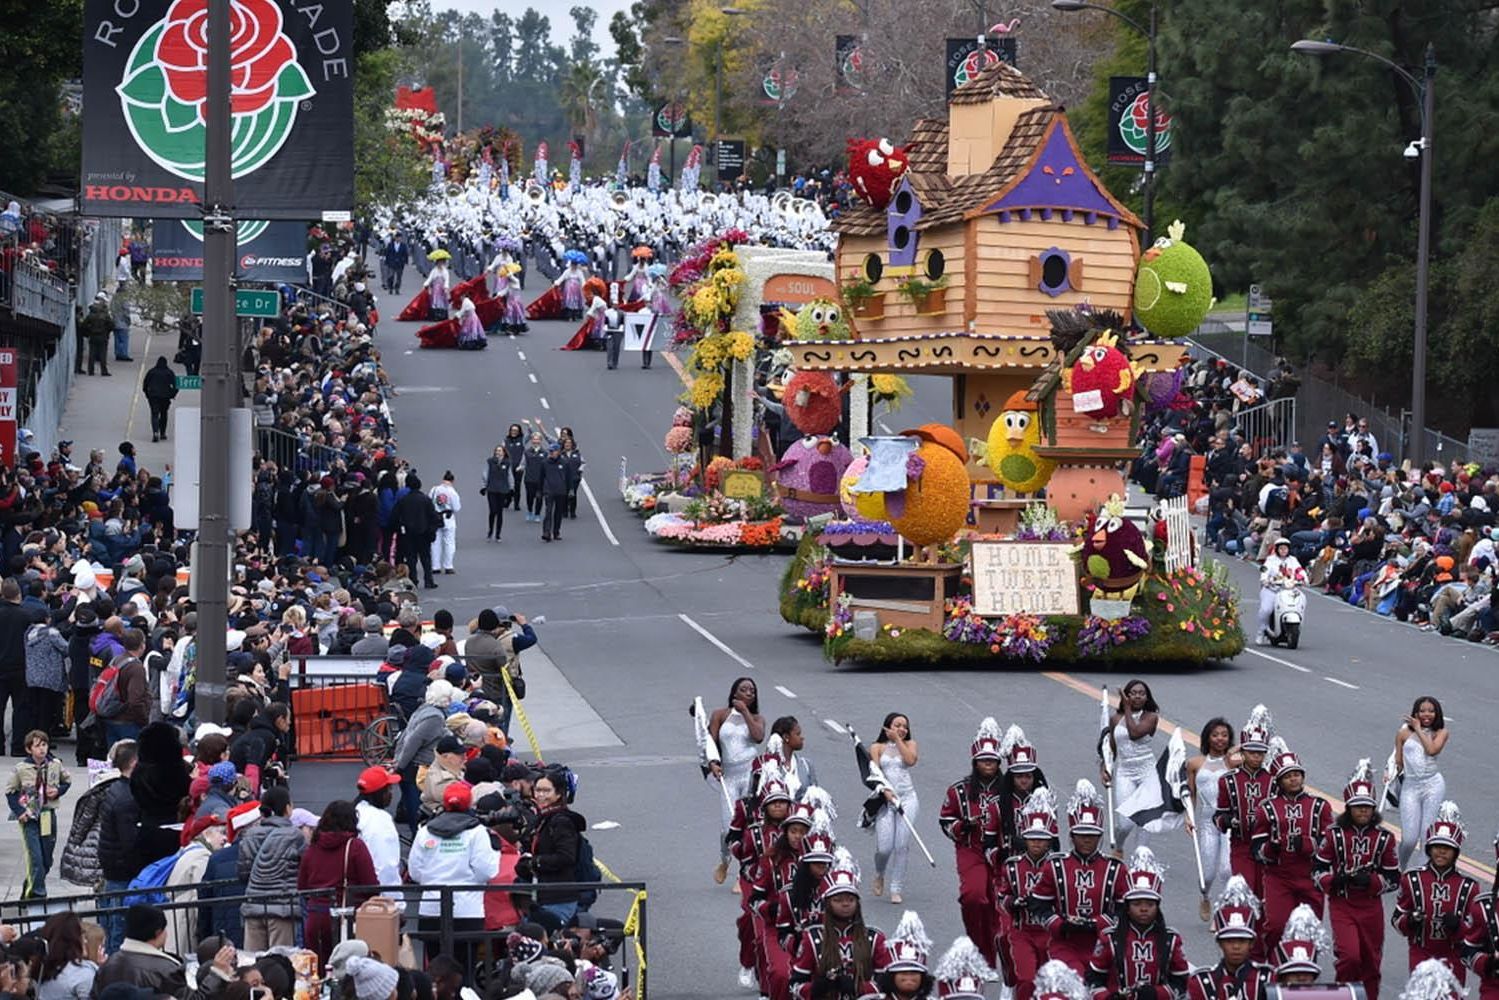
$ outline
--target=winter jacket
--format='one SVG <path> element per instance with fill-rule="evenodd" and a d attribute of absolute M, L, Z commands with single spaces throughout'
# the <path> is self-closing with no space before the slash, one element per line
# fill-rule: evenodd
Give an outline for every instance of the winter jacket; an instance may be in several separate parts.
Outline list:
<path fill-rule="evenodd" d="M 282 735 L 271 719 L 262 713 L 252 720 L 247 731 L 230 744 L 229 758 L 239 773 L 247 776 L 253 786 L 259 786 L 266 767 L 278 754 L 282 746 Z"/>
<path fill-rule="evenodd" d="M 440 518 L 431 499 L 425 493 L 418 490 L 409 492 L 397 502 L 394 512 L 394 519 L 402 534 L 413 544 L 430 545 L 433 540 L 440 525 Z"/>
<path fill-rule="evenodd" d="M 136 845 L 140 820 L 140 809 L 132 792 L 130 779 L 122 777 L 101 783 L 84 796 L 86 797 L 103 788 L 97 844 L 98 861 L 103 879 L 127 882 L 139 873 L 140 867 L 136 863 Z M 81 798 L 75 818 L 82 814 L 84 806 Z"/>
<path fill-rule="evenodd" d="M 26 635 L 34 620 L 34 613 L 17 603 L 0 600 L 0 676 L 14 682 L 19 682 L 24 678 L 27 663 L 26 650 Z"/>
<path fill-rule="evenodd" d="M 247 901 L 242 909 L 245 917 L 297 917 L 301 915 L 299 901 L 295 894 L 299 868 L 307 843 L 300 830 L 292 826 L 285 817 L 270 816 L 256 825 L 266 831 L 257 841 L 246 888 Z M 248 843 L 242 847 L 236 871 L 245 871 Z"/>
<path fill-rule="evenodd" d="M 67 690 L 69 666 L 67 657 L 69 643 L 56 628 L 42 623 L 38 623 L 31 626 L 26 635 L 26 682 L 28 687 L 60 692 Z"/>
<path fill-rule="evenodd" d="M 139 825 L 133 863 L 137 872 L 150 863 L 177 851 L 180 845 L 179 832 L 165 827 L 179 822 L 178 810 L 181 800 L 189 795 L 190 778 L 176 744 L 175 730 L 167 724 L 156 724 L 143 731 L 141 739 L 141 758 L 130 778 L 131 790 L 139 810 Z M 171 739 L 171 747 L 165 744 L 167 738 Z"/>
<path fill-rule="evenodd" d="M 531 846 L 531 872 L 538 883 L 575 881 L 581 838 L 586 827 L 585 818 L 564 806 L 540 813 Z M 543 904 L 576 901 L 577 891 L 562 890 L 537 890 L 536 903 Z"/>
<path fill-rule="evenodd" d="M 96 674 L 90 668 L 92 642 L 101 630 L 98 624 L 87 626 L 74 626 L 68 644 L 69 676 L 69 687 L 74 690 L 89 690 Z"/>
<path fill-rule="evenodd" d="M 408 719 L 412 718 L 421 705 L 428 683 L 428 672 L 434 659 L 433 651 L 419 644 L 407 652 L 399 673 L 391 689 L 391 698 L 405 713 Z"/>
<path fill-rule="evenodd" d="M 575 451 L 565 451 L 561 454 L 566 473 L 566 485 L 569 492 L 575 491 L 581 486 L 582 474 L 585 465 L 581 452 Z"/>
<path fill-rule="evenodd" d="M 457 772 L 450 771 L 442 766 L 441 762 L 435 760 L 427 769 L 421 792 L 421 804 L 431 812 L 441 812 L 443 808 L 443 796 L 448 785 L 463 779 L 462 769 Z"/>
<path fill-rule="evenodd" d="M 245 895 L 245 883 L 237 877 L 236 871 L 240 847 L 240 840 L 212 852 L 204 872 L 204 885 L 199 892 L 199 899 L 204 903 L 199 908 L 199 926 L 208 928 L 214 933 L 224 933 L 238 948 L 243 947 L 244 931 L 241 904 L 236 898 Z M 218 899 L 234 899 L 234 902 L 220 903 Z M 212 883 L 227 883 L 218 886 Z"/>
<path fill-rule="evenodd" d="M 357 625 L 352 627 L 339 628 L 335 633 L 328 649 L 328 655 L 352 655 L 353 645 L 363 639 L 366 634 L 361 626 Z"/>
<path fill-rule="evenodd" d="M 108 819 L 107 813 L 109 794 L 112 789 L 124 785 L 128 797 L 128 784 L 117 776 L 101 782 L 83 793 L 76 804 L 74 816 L 62 853 L 60 871 L 62 878 L 71 884 L 93 888 L 105 877 L 102 870 L 100 851 L 101 832 Z"/>
<path fill-rule="evenodd" d="M 36 983 L 36 1000 L 88 1000 L 98 968 L 94 962 L 86 960 L 74 960 L 63 967 L 53 979 Z"/>
<path fill-rule="evenodd" d="M 106 720 L 110 722 L 127 723 L 143 726 L 149 721 L 150 697 L 144 664 L 137 658 L 128 655 L 119 664 L 116 686 L 124 707 L 120 713 Z"/>
<path fill-rule="evenodd" d="M 408 873 L 414 883 L 426 885 L 445 885 L 487 883 L 499 872 L 499 854 L 492 845 L 489 831 L 470 813 L 448 812 L 437 816 L 418 830 L 408 857 Z M 461 892 L 453 894 L 453 917 L 458 918 L 482 918 L 484 914 L 483 892 Z M 420 906 L 420 916 L 440 916 L 440 896 L 436 893 L 424 893 Z"/>
<path fill-rule="evenodd" d="M 359 836 L 369 850 L 378 878 L 378 884 L 390 886 L 401 884 L 401 842 L 393 819 L 388 811 L 379 808 L 362 798 L 355 804 L 358 820 Z M 394 898 L 401 898 L 397 892 Z"/>
<path fill-rule="evenodd" d="M 379 883 L 368 848 L 354 832 L 317 832 L 302 856 L 298 869 L 297 890 L 322 889 L 344 890 L 353 886 L 373 886 Z M 340 893 L 309 897 L 308 908 L 323 909 L 331 905 L 356 905 L 369 897 L 370 893 Z"/>
<path fill-rule="evenodd" d="M 567 465 L 560 452 L 547 456 L 543 464 L 542 475 L 542 485 L 544 496 L 564 496 L 568 490 L 568 476 Z"/>
<path fill-rule="evenodd" d="M 91 684 L 98 679 L 99 673 L 125 652 L 123 645 L 114 634 L 106 631 L 100 631 L 91 639 L 89 648 L 90 658 Z"/>
<path fill-rule="evenodd" d="M 172 400 L 178 392 L 175 373 L 171 370 L 165 357 L 159 357 L 153 368 L 149 370 L 143 378 L 142 391 L 148 400 Z"/>
<path fill-rule="evenodd" d="M 378 633 L 367 634 L 354 643 L 350 650 L 351 655 L 363 657 L 384 657 L 388 651 L 389 641 L 386 637 Z"/>
<path fill-rule="evenodd" d="M 34 822 L 42 809 L 54 813 L 61 797 L 70 788 L 71 778 L 59 759 L 49 753 L 42 765 L 36 764 L 29 755 L 17 761 L 4 787 L 12 818 Z M 49 797 L 48 792 L 53 789 L 59 790 L 57 797 Z"/>
<path fill-rule="evenodd" d="M 511 467 L 507 458 L 503 459 L 492 456 L 486 462 L 484 477 L 486 493 L 498 496 L 513 494 L 513 481 L 511 473 Z"/>
<path fill-rule="evenodd" d="M 412 764 L 427 765 L 433 761 L 436 742 L 447 734 L 446 713 L 434 706 L 423 705 L 409 716 L 408 722 L 398 741 L 397 750 L 393 766 L 398 772 Z"/>
<path fill-rule="evenodd" d="M 156 997 L 169 996 L 177 1000 L 208 1000 L 221 994 L 228 982 L 219 970 L 211 966 L 199 976 L 200 985 L 196 988 L 190 987 L 182 960 L 176 956 L 138 940 L 126 938 L 119 951 L 111 955 L 95 976 L 92 993 L 96 999 L 107 985 L 119 982 L 148 988 Z"/>
<path fill-rule="evenodd" d="M 524 484 L 531 487 L 541 487 L 543 480 L 543 468 L 546 462 L 546 452 L 543 448 L 527 447 L 524 453 Z"/>
<path fill-rule="evenodd" d="M 519 653 L 536 644 L 537 638 L 533 629 L 528 624 L 510 628 L 498 634 L 483 632 L 472 633 L 465 645 L 465 663 L 480 676 L 483 696 L 499 705 L 509 704 L 510 699 L 500 674 L 501 669 L 509 668 L 512 679 L 522 676 Z"/>
<path fill-rule="evenodd" d="M 187 845 L 179 855 L 165 884 L 177 890 L 169 894 L 173 902 L 195 902 L 198 897 L 196 887 L 204 881 L 204 874 L 211 853 L 206 843 L 200 837 Z M 163 948 L 173 954 L 191 953 L 195 950 L 198 939 L 198 907 L 186 907 L 167 911 L 166 941 Z"/>
<path fill-rule="evenodd" d="M 526 445 L 523 437 L 507 437 L 502 442 L 505 452 L 506 463 L 511 472 L 524 470 L 526 463 Z"/>

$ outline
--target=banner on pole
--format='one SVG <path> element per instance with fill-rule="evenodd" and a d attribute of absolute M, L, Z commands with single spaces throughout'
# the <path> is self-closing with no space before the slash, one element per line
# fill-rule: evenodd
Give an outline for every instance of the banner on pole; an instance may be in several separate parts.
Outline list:
<path fill-rule="evenodd" d="M 1149 90 L 1146 77 L 1121 77 L 1110 77 L 1109 86 L 1107 163 L 1123 165 L 1143 165 L 1148 143 L 1148 117 Z M 1159 103 L 1154 108 L 1156 123 L 1156 163 L 1161 166 L 1168 161 L 1172 135 L 1172 120 Z"/>
<path fill-rule="evenodd" d="M 679 138 L 690 137 L 692 130 L 692 122 L 684 103 L 674 102 L 664 102 L 656 106 L 652 115 L 652 136 L 660 138 Z"/>
<path fill-rule="evenodd" d="M 863 74 L 864 70 L 861 40 L 857 35 L 840 35 L 835 36 L 835 52 L 836 90 L 840 92 L 860 91 L 864 89 Z"/>
<path fill-rule="evenodd" d="M 17 463 L 18 377 L 17 352 L 11 347 L 0 348 L 0 463 L 15 469 Z"/>
<path fill-rule="evenodd" d="M 237 228 L 238 238 L 236 276 L 245 281 L 307 284 L 306 257 L 307 226 L 299 222 L 239 221 Z M 203 281 L 203 228 L 201 223 L 187 220 L 155 220 L 152 231 L 152 274 L 155 281 Z"/>
<path fill-rule="evenodd" d="M 83 161 L 82 168 L 82 210 L 85 215 L 115 217 L 200 218 L 205 170 L 205 116 L 207 83 L 206 0 L 85 0 Z M 351 211 L 353 204 L 353 97 L 352 4 L 288 4 L 272 0 L 235 0 L 231 14 L 232 156 L 236 213 L 255 219 L 307 219 Z"/>
<path fill-rule="evenodd" d="M 1009 35 L 989 38 L 981 45 L 977 36 L 946 39 L 945 82 L 945 94 L 950 97 L 954 89 L 972 79 L 985 69 L 1001 61 L 1015 66 L 1019 44 L 1016 37 Z"/>

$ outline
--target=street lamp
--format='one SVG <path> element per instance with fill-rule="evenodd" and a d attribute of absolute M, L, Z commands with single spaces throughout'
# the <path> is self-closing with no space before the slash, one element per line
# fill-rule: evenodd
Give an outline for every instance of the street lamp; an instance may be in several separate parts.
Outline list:
<path fill-rule="evenodd" d="M 1410 86 L 1421 104 L 1421 139 L 1408 148 L 1416 148 L 1421 159 L 1418 217 L 1418 240 L 1412 376 L 1412 440 L 1407 453 L 1413 465 L 1419 465 L 1424 460 L 1426 407 L 1426 369 L 1431 190 L 1433 173 L 1434 79 L 1437 65 L 1434 45 L 1429 43 L 1425 49 L 1422 73 L 1420 77 L 1389 59 L 1376 53 L 1339 43 L 1303 39 L 1292 44 L 1291 50 L 1302 54 L 1319 56 L 1340 53 L 1348 53 L 1373 59 L 1393 71 Z"/>
<path fill-rule="evenodd" d="M 721 123 L 721 112 L 724 44 L 725 36 L 720 35 L 716 51 L 715 74 L 715 89 L 712 150 L 711 157 L 714 170 L 713 178 L 716 182 L 719 163 L 719 146 Z M 741 16 L 750 12 L 746 9 L 732 6 L 724 6 L 719 8 L 720 13 L 727 16 Z"/>
<path fill-rule="evenodd" d="M 1063 12 L 1075 12 L 1085 10 L 1098 10 L 1122 20 L 1146 38 L 1148 43 L 1147 72 L 1147 122 L 1146 151 L 1143 166 L 1143 211 L 1145 230 L 1145 246 L 1153 244 L 1154 185 L 1157 126 L 1153 95 L 1157 87 L 1156 50 L 1157 28 L 1157 14 L 1155 2 L 1151 2 L 1148 27 L 1114 8 L 1080 0 L 1051 0 L 1053 9 Z"/>
<path fill-rule="evenodd" d="M 668 135 L 669 151 L 668 178 L 668 187 L 675 183 L 676 171 L 676 146 L 677 138 L 674 125 L 672 132 Z M 669 35 L 662 38 L 662 43 L 669 46 L 683 46 L 687 45 L 687 40 L 681 36 Z M 673 105 L 677 103 L 678 90 L 673 87 L 672 98 Z"/>

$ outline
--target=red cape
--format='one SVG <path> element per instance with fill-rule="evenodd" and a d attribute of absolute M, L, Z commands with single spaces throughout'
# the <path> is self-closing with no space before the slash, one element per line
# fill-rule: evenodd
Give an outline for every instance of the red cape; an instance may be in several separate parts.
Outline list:
<path fill-rule="evenodd" d="M 449 303 L 461 304 L 462 299 L 466 297 L 471 298 L 477 306 L 490 298 L 483 273 L 451 288 L 449 296 Z M 424 321 L 429 317 L 431 309 L 430 294 L 425 284 L 397 317 L 401 322 Z"/>
<path fill-rule="evenodd" d="M 441 348 L 452 349 L 457 347 L 459 324 L 457 317 L 424 326 L 416 332 L 422 348 Z"/>
<path fill-rule="evenodd" d="M 527 306 L 527 319 L 532 320 L 557 319 L 561 317 L 563 310 L 563 302 L 560 288 L 554 285 Z"/>
<path fill-rule="evenodd" d="M 405 322 L 427 320 L 430 314 L 431 306 L 430 293 L 424 285 L 409 303 L 403 309 L 398 316 L 398 321 Z"/>

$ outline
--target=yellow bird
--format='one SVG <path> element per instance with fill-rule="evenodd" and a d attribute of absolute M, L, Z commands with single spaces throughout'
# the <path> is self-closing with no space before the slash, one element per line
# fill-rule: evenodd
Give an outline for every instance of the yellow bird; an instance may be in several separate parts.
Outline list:
<path fill-rule="evenodd" d="M 978 463 L 989 467 L 1008 490 L 1019 493 L 1035 493 L 1046 485 L 1057 466 L 1055 460 L 1043 458 L 1034 450 L 1041 442 L 1038 404 L 1027 399 L 1025 390 L 1017 390 L 1009 398 L 1000 414 L 991 426 L 986 441 L 974 450 L 979 452 Z"/>

